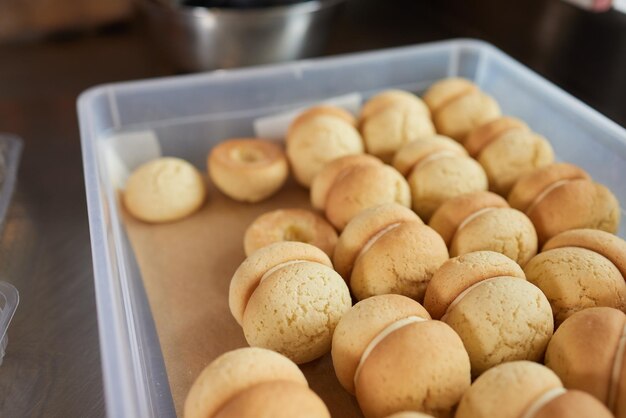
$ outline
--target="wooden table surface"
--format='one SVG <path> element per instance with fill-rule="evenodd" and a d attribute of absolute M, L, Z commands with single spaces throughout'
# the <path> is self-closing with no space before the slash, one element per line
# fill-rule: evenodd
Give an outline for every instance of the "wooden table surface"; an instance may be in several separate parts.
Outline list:
<path fill-rule="evenodd" d="M 133 22 L 122 26 L 85 34 L 74 34 L 35 42 L 0 46 L 0 132 L 12 132 L 22 137 L 25 143 L 16 192 L 0 239 L 0 279 L 13 283 L 20 290 L 21 302 L 10 329 L 7 353 L 0 370 L 0 417 L 105 417 L 89 236 L 78 128 L 75 107 L 77 95 L 86 88 L 100 83 L 173 74 L 173 69 L 150 43 L 141 24 Z M 621 124 L 626 125 L 626 16 L 615 12 L 602 15 L 592 15 L 555 0 L 546 1 L 512 2 L 503 8 L 496 0 L 458 2 L 448 1 L 432 2 L 359 0 L 350 2 L 335 26 L 327 52 L 331 54 L 415 43 L 460 36 L 480 37 L 493 43 Z"/>

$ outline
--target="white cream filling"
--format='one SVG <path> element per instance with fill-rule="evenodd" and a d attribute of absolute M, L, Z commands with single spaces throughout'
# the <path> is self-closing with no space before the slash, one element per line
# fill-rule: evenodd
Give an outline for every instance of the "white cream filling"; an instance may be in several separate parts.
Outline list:
<path fill-rule="evenodd" d="M 266 271 L 261 278 L 258 283 L 260 285 L 261 283 L 275 272 L 285 267 L 293 264 L 297 264 L 306 262 L 310 262 L 307 260 L 292 260 L 278 264 L 275 266 Z"/>
<path fill-rule="evenodd" d="M 528 216 L 540 202 L 542 200 L 550 193 L 555 189 L 571 181 L 571 179 L 560 180 L 555 182 L 546 188 L 540 193 L 537 196 L 528 207 L 525 212 Z"/>
<path fill-rule="evenodd" d="M 417 161 L 417 163 L 413 165 L 409 171 L 408 177 L 420 169 L 434 161 L 444 158 L 449 157 L 456 157 L 460 155 L 449 150 L 442 150 L 430 154 L 430 155 Z"/>
<path fill-rule="evenodd" d="M 618 344 L 611 374 L 611 378 L 609 390 L 608 399 L 607 405 L 611 411 L 615 410 L 619 386 L 619 380 L 623 363 L 624 354 L 626 349 L 626 325 L 623 330 Z"/>
<path fill-rule="evenodd" d="M 566 389 L 562 387 L 558 387 L 550 390 L 546 392 L 535 400 L 520 418 L 532 418 L 548 403 L 554 399 L 566 393 Z"/>
<path fill-rule="evenodd" d="M 405 326 L 416 323 L 427 321 L 427 319 L 416 316 L 411 316 L 397 320 L 386 327 L 375 336 L 366 347 L 362 354 L 354 376 L 354 380 L 355 386 L 359 376 L 363 365 L 375 347 L 390 334 Z"/>
<path fill-rule="evenodd" d="M 467 294 L 480 285 L 493 281 L 496 279 L 503 277 L 504 276 L 497 276 L 477 282 L 467 288 L 458 295 L 447 308 L 444 314 L 440 320 L 445 322 L 445 320 L 450 312 L 456 307 Z"/>
<path fill-rule="evenodd" d="M 469 223 L 473 220 L 485 213 L 496 209 L 498 208 L 492 207 L 488 207 L 479 210 L 466 217 L 457 228 L 455 232 L 455 235 Z"/>
<path fill-rule="evenodd" d="M 369 239 L 361 249 L 355 259 L 355 262 L 373 246 L 375 242 L 376 242 L 385 234 L 401 225 L 402 222 L 392 223 L 379 231 Z"/>

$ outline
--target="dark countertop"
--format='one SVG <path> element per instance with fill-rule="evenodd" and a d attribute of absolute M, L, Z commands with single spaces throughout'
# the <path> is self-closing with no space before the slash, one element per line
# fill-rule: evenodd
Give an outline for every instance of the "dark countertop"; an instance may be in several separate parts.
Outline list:
<path fill-rule="evenodd" d="M 71 34 L 34 43 L 0 46 L 0 130 L 18 134 L 25 140 L 25 145 L 16 192 L 0 242 L 0 276 L 17 286 L 21 293 L 21 302 L 10 329 L 7 353 L 0 370 L 0 417 L 99 417 L 105 414 L 104 407 L 89 235 L 75 102 L 78 94 L 86 88 L 101 83 L 166 75 L 175 73 L 147 39 L 141 24 L 131 23 L 85 34 Z M 446 0 L 437 2 L 353 0 L 336 22 L 327 53 L 333 54 L 417 43 L 453 37 L 475 37 L 489 41 L 622 125 L 626 125 L 626 15 L 615 12 L 596 15 L 579 10 L 557 0 L 502 2 L 494 0 L 457 2 Z"/>

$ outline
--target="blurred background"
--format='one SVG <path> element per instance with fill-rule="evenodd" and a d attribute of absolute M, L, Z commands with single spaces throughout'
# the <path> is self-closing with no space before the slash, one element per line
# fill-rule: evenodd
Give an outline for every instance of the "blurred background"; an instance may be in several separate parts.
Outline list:
<path fill-rule="evenodd" d="M 75 109 L 77 96 L 88 87 L 104 83 L 193 72 L 299 58 L 330 55 L 406 45 L 458 37 L 472 37 L 488 41 L 623 126 L 626 125 L 626 16 L 623 1 L 597 0 L 510 0 L 425 1 L 415 0 L 186 0 L 183 4 L 177 0 L 0 0 L 0 132 L 12 132 L 22 137 L 25 145 L 16 192 L 0 242 L 0 274 L 18 286 L 23 299 L 11 326 L 7 355 L 0 369 L 0 417 L 103 417 L 104 408 L 91 258 L 77 119 Z M 220 7 L 207 11 L 207 5 Z"/>

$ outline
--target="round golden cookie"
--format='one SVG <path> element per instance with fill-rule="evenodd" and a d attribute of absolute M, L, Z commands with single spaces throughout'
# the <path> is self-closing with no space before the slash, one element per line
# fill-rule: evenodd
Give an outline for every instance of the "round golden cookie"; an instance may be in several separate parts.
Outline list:
<path fill-rule="evenodd" d="M 281 147 L 273 142 L 257 139 L 230 139 L 222 142 L 213 148 L 208 157 L 208 169 L 210 177 L 218 189 L 228 196 L 236 200 L 244 202 L 256 202 L 266 199 L 278 191 L 286 181 L 289 171 L 286 157 Z"/>
<path fill-rule="evenodd" d="M 387 418 L 434 418 L 433 416 L 426 414 L 418 412 L 408 411 L 403 411 L 401 412 L 395 413 L 386 417 Z"/>
<path fill-rule="evenodd" d="M 143 221 L 156 223 L 174 221 L 185 217 L 197 211 L 202 205 L 206 196 L 206 189 L 204 180 L 196 168 L 189 163 L 181 159 L 169 157 L 164 157 L 146 163 L 135 169 L 126 182 L 123 198 L 124 206 L 133 217 Z"/>
<path fill-rule="evenodd" d="M 509 207 L 508 203 L 499 195 L 485 191 L 482 191 L 460 195 L 445 202 L 435 211 L 428 224 L 440 234 L 448 246 L 449 246 L 458 228 L 463 222 L 467 218 L 474 213 L 487 208 L 505 208 Z"/>
<path fill-rule="evenodd" d="M 596 399 L 584 392 L 573 390 L 568 390 L 563 393 L 557 394 L 547 394 L 546 399 L 542 399 L 538 400 L 532 411 L 522 418 L 575 418 L 582 417 L 605 418 L 612 418 L 613 416 L 609 410 L 601 403 Z"/>
<path fill-rule="evenodd" d="M 614 235 L 604 231 L 592 229 L 576 229 L 563 232 L 550 239 L 543 247 L 543 252 L 554 248 L 571 247 L 578 247 L 587 249 L 595 252 L 610 260 L 617 268 L 626 280 L 626 241 Z"/>
<path fill-rule="evenodd" d="M 232 314 L 239 325 L 243 324 L 244 312 L 250 298 L 264 275 L 280 266 L 296 261 L 309 261 L 322 264 L 332 268 L 332 264 L 329 258 L 321 249 L 309 244 L 297 242 L 278 242 L 262 248 L 247 257 L 235 272 L 231 280 L 229 290 L 229 307 Z"/>
<path fill-rule="evenodd" d="M 291 418 L 295 417 L 308 418 L 330 418 L 331 416 L 323 401 L 310 389 L 306 386 L 289 381 L 272 381 L 258 384 L 235 396 L 223 406 L 213 418 Z"/>
<path fill-rule="evenodd" d="M 585 180 L 574 180 L 561 185 L 555 188 L 534 205 L 527 213 L 535 226 L 541 243 L 566 230 L 584 228 L 597 229 L 612 233 L 617 232 L 620 220 L 620 210 L 619 203 L 610 190 L 601 184 Z"/>
<path fill-rule="evenodd" d="M 404 176 L 408 176 L 415 167 L 419 163 L 433 154 L 445 153 L 449 155 L 462 156 L 467 156 L 465 149 L 458 143 L 450 138 L 440 135 L 434 135 L 422 138 L 410 142 L 402 147 L 395 155 L 393 161 L 393 166 Z"/>
<path fill-rule="evenodd" d="M 333 332 L 340 319 L 350 308 L 352 304 L 349 290 L 344 280 L 331 268 L 319 263 L 303 261 L 287 265 L 268 274 L 259 284 L 252 294 L 245 309 L 243 317 L 243 329 L 246 339 L 250 345 L 268 348 L 283 354 L 298 364 L 306 363 L 317 358 L 330 351 Z"/>
<path fill-rule="evenodd" d="M 582 169 L 572 164 L 566 163 L 556 163 L 534 170 L 530 173 L 521 177 L 516 181 L 507 198 L 509 203 L 512 207 L 521 211 L 526 212 L 534 202 L 543 192 L 548 190 L 552 185 L 558 182 L 581 179 L 591 180 L 590 176 Z"/>
<path fill-rule="evenodd" d="M 528 361 L 515 361 L 502 364 L 492 368 L 477 378 L 463 396 L 455 414 L 455 418 L 522 418 L 527 409 L 544 394 L 554 389 L 562 389 L 562 385 L 558 377 L 549 369 L 542 365 Z"/>
<path fill-rule="evenodd" d="M 516 181 L 521 177 L 531 172 L 535 169 L 549 165 L 554 162 L 554 154 L 550 143 L 544 138 L 534 133 L 521 130 L 511 130 L 496 138 L 479 153 L 478 160 L 485 170 L 489 180 L 490 190 L 506 197 Z"/>
<path fill-rule="evenodd" d="M 365 154 L 356 154 L 338 158 L 326 164 L 322 170 L 315 176 L 311 185 L 310 193 L 312 207 L 318 210 L 324 210 L 326 203 L 328 192 L 336 180 L 346 173 L 348 168 L 358 165 L 365 164 L 383 164 L 380 160 L 372 156 Z"/>
<path fill-rule="evenodd" d="M 511 208 L 487 208 L 476 212 L 465 219 L 458 228 L 450 244 L 450 255 L 455 256 L 475 251 L 486 250 L 499 252 L 509 257 L 522 266 L 526 264 L 537 252 L 538 247 L 537 236 L 533 225 L 526 215 L 519 211 Z"/>
<path fill-rule="evenodd" d="M 363 248 L 367 246 L 370 241 L 378 238 L 378 234 L 386 232 L 388 227 L 392 227 L 405 222 L 421 222 L 420 218 L 412 211 L 408 208 L 396 203 L 389 203 L 369 208 L 363 211 L 353 218 L 346 226 L 342 232 L 338 240 L 333 257 L 333 264 L 336 270 L 348 283 L 355 260 Z"/>
<path fill-rule="evenodd" d="M 365 120 L 376 113 L 391 105 L 401 103 L 411 103 L 422 108 L 423 113 L 430 115 L 430 111 L 426 104 L 417 96 L 407 91 L 402 90 L 390 89 L 381 92 L 375 95 L 365 102 L 360 111 L 360 117 L 361 121 Z"/>
<path fill-rule="evenodd" d="M 428 220 L 437 209 L 446 201 L 452 198 L 468 193 L 487 190 L 488 186 L 487 177 L 482 167 L 474 160 L 470 158 L 443 154 L 432 155 L 433 159 L 425 160 L 418 164 L 408 177 L 408 181 L 411 188 L 412 202 L 412 207 L 422 219 Z"/>
<path fill-rule="evenodd" d="M 421 104 L 418 105 L 412 102 L 396 102 L 387 106 L 363 120 L 361 128 L 363 138 L 367 152 L 376 156 L 386 162 L 390 162 L 395 154 L 404 144 L 417 139 L 434 135 L 435 131 L 430 117 Z"/>
<path fill-rule="evenodd" d="M 417 302 L 405 296 L 392 294 L 386 294 L 364 299 L 353 306 L 340 320 L 333 336 L 331 353 L 335 372 L 340 383 L 348 392 L 354 394 L 355 390 L 354 383 L 354 377 L 362 355 L 372 340 L 385 328 L 396 321 L 412 316 L 430 319 L 428 312 Z"/>
<path fill-rule="evenodd" d="M 625 352 L 624 347 L 626 340 L 625 330 L 626 326 L 626 316 L 621 310 L 605 307 L 598 307 L 585 309 L 574 314 L 564 321 L 555 333 L 546 350 L 545 364 L 556 373 L 568 389 L 578 389 L 591 394 L 611 409 L 616 416 L 622 418 L 626 416 L 624 405 L 626 398 L 626 386 L 621 384 L 623 369 L 626 365 L 624 361 Z"/>
<path fill-rule="evenodd" d="M 456 331 L 463 341 L 471 360 L 473 376 L 477 376 L 492 367 L 505 362 L 517 360 L 541 361 L 546 347 L 552 335 L 554 327 L 550 304 L 539 288 L 528 282 L 517 277 L 502 276 L 480 282 L 459 296 L 448 308 L 442 319 Z"/>
<path fill-rule="evenodd" d="M 324 218 L 310 211 L 302 209 L 278 209 L 263 214 L 254 220 L 246 230 L 244 236 L 244 247 L 247 257 L 255 251 L 272 243 L 284 241 L 294 241 L 307 243 L 322 249 L 327 255 L 332 256 L 338 238 L 335 230 Z"/>
<path fill-rule="evenodd" d="M 285 357 L 275 352 L 260 348 L 241 348 L 223 354 L 210 363 L 195 380 L 185 400 L 184 407 L 184 418 L 212 418 L 227 402 L 238 394 L 258 384 L 266 382 L 285 381 L 293 382 L 305 388 L 308 386 L 306 379 L 296 364 Z"/>
<path fill-rule="evenodd" d="M 571 247 L 564 247 L 545 251 L 532 258 L 524 268 L 527 279 L 539 287 L 550 301 L 557 327 L 566 319 L 574 313 L 590 307 L 603 306 L 616 308 L 622 310 L 626 308 L 626 284 L 620 272 L 611 261 L 598 253 L 583 248 Z"/>
<path fill-rule="evenodd" d="M 451 139 L 441 136 L 434 136 L 429 138 L 413 141 L 401 148 L 396 154 L 394 161 L 394 167 L 407 177 L 411 190 L 413 210 L 424 220 L 428 220 L 439 206 L 448 199 L 464 194 L 484 190 L 488 187 L 486 174 L 480 165 L 475 160 L 468 158 L 464 148 Z"/>
<path fill-rule="evenodd" d="M 348 222 L 362 211 L 368 208 L 382 204 L 395 202 L 407 207 L 411 204 L 410 189 L 404 177 L 392 167 L 381 164 L 364 164 L 350 167 L 344 170 L 334 182 L 327 194 L 325 209 L 327 219 L 341 232 Z"/>
<path fill-rule="evenodd" d="M 423 96 L 423 99 L 433 114 L 450 102 L 464 95 L 478 91 L 478 87 L 474 83 L 467 79 L 458 77 L 450 77 L 438 81 L 429 87 Z"/>
<path fill-rule="evenodd" d="M 433 275 L 427 288 L 424 300 L 424 306 L 434 319 L 441 319 L 455 299 L 465 290 L 475 284 L 491 278 L 502 276 L 517 277 L 525 280 L 524 273 L 520 266 L 512 260 L 502 254 L 491 251 L 476 251 L 452 258 L 443 263 Z"/>
<path fill-rule="evenodd" d="M 507 116 L 502 116 L 478 127 L 472 130 L 468 135 L 463 144 L 471 157 L 477 157 L 483 149 L 496 139 L 513 130 L 526 132 L 530 132 L 529 127 L 522 121 L 516 118 Z"/>
<path fill-rule="evenodd" d="M 330 112 L 321 112 L 314 107 L 312 116 L 306 112 L 294 121 L 288 131 L 286 140 L 287 148 L 287 155 L 296 179 L 302 186 L 309 187 L 314 178 L 322 169 L 326 163 L 342 156 L 363 153 L 364 149 L 361 137 L 355 127 L 344 119 Z"/>
<path fill-rule="evenodd" d="M 452 410 L 470 384 L 470 366 L 468 356 L 458 335 L 443 322 L 425 320 L 413 317 L 413 321 L 401 320 L 390 325 L 369 345 L 367 350 L 361 358 L 360 366 L 355 377 L 356 397 L 365 417 L 370 418 L 383 417 L 396 412 L 408 410 L 418 411 L 437 416 L 450 416 Z"/>
<path fill-rule="evenodd" d="M 404 295 L 422 302 L 426 288 L 433 274 L 448 258 L 448 251 L 441 237 L 431 228 L 425 225 L 420 221 L 410 221 L 401 223 L 378 236 L 364 247 L 356 258 L 349 281 L 352 292 L 356 299 L 361 300 L 376 295 L 391 293 Z"/>
<path fill-rule="evenodd" d="M 462 143 L 470 132 L 475 128 L 499 117 L 501 113 L 498 103 L 490 96 L 479 90 L 475 90 L 459 96 L 449 101 L 433 113 L 433 121 L 438 133 L 448 136 Z"/>

